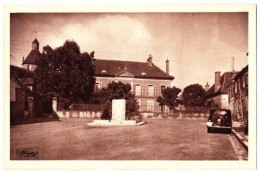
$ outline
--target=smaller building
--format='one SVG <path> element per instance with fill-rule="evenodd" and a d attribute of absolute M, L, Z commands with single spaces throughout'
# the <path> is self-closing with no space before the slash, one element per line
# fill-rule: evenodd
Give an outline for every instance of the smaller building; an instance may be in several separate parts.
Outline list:
<path fill-rule="evenodd" d="M 221 77 L 221 72 L 217 71 L 216 73 L 215 71 L 215 82 L 212 86 L 211 89 L 210 87 L 206 93 L 206 104 L 209 106 L 219 108 L 229 108 L 228 99 L 228 87 L 227 87 L 232 81 L 238 72 L 233 71 L 229 72 L 225 72 Z"/>
<path fill-rule="evenodd" d="M 234 78 L 232 82 L 228 86 L 228 96 L 229 108 L 231 111 L 232 116 L 233 120 L 243 121 L 246 124 L 248 121 L 248 65 L 242 69 Z"/>
<path fill-rule="evenodd" d="M 11 65 L 10 68 L 10 106 L 11 122 L 14 120 L 24 119 L 30 115 L 34 115 L 33 114 L 29 114 L 28 109 L 28 101 L 33 101 L 33 96 L 34 96 L 32 91 L 33 89 L 33 81 L 32 83 L 33 72 L 26 69 Z"/>

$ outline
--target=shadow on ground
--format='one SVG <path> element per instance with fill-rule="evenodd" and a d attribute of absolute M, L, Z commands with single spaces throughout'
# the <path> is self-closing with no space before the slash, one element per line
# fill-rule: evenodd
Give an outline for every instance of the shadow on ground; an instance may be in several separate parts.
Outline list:
<path fill-rule="evenodd" d="M 45 114 L 40 117 L 36 117 L 24 119 L 18 119 L 11 122 L 11 126 L 14 125 L 30 124 L 37 123 L 51 122 L 56 121 L 60 121 L 58 116 L 56 112 L 52 109 L 52 114 Z"/>
<path fill-rule="evenodd" d="M 11 126 L 18 125 L 29 124 L 38 123 L 51 122 L 56 121 L 60 121 L 59 118 L 57 118 L 50 116 L 45 116 L 41 117 L 37 117 L 25 119 L 19 120 L 14 121 L 11 125 Z"/>

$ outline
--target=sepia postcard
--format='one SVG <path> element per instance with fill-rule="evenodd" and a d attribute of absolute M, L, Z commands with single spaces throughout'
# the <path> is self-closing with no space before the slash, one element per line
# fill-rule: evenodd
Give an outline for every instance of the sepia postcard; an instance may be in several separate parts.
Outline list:
<path fill-rule="evenodd" d="M 105 170 L 109 169 L 126 170 L 136 170 L 151 169 L 158 170 L 181 169 L 256 169 L 256 8 L 256 4 L 210 5 L 170 5 L 4 5 L 4 86 L 5 90 L 4 109 L 4 169 L 26 169 Z"/>

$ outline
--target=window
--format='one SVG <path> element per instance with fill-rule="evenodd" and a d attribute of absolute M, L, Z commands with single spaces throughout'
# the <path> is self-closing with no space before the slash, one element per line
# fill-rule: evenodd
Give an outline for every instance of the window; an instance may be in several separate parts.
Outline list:
<path fill-rule="evenodd" d="M 159 112 L 165 112 L 165 105 L 159 104 Z"/>
<path fill-rule="evenodd" d="M 28 70 L 32 70 L 32 65 L 28 65 L 27 68 Z"/>
<path fill-rule="evenodd" d="M 154 107 L 154 102 L 152 101 L 147 101 L 147 111 L 153 111 Z"/>
<path fill-rule="evenodd" d="M 135 87 L 135 95 L 141 95 L 141 85 L 140 84 L 136 84 Z"/>
<path fill-rule="evenodd" d="M 102 74 L 106 74 L 106 70 L 102 70 Z"/>
<path fill-rule="evenodd" d="M 237 85 L 237 92 L 240 92 L 240 80 L 238 80 Z"/>
<path fill-rule="evenodd" d="M 169 112 L 169 107 L 167 106 L 165 106 L 165 112 Z"/>
<path fill-rule="evenodd" d="M 94 91 L 97 92 L 100 90 L 101 90 L 101 83 L 100 82 L 96 82 L 95 86 Z"/>
<path fill-rule="evenodd" d="M 244 77 L 245 79 L 245 87 L 248 87 L 248 73 L 246 73 Z"/>
<path fill-rule="evenodd" d="M 164 90 L 166 86 L 165 85 L 161 85 L 159 88 L 159 95 L 162 95 L 162 91 Z"/>
<path fill-rule="evenodd" d="M 242 87 L 245 88 L 245 76 L 242 76 L 242 84 L 243 82 Z"/>
<path fill-rule="evenodd" d="M 155 90 L 153 85 L 148 85 L 148 95 L 150 96 L 154 96 L 154 92 Z"/>
<path fill-rule="evenodd" d="M 139 111 L 141 111 L 141 100 L 137 100 L 139 107 Z"/>
<path fill-rule="evenodd" d="M 33 86 L 26 86 L 32 91 L 33 90 Z"/>
<path fill-rule="evenodd" d="M 100 100 L 94 100 L 94 104 L 97 104 L 95 105 L 100 104 Z"/>
<path fill-rule="evenodd" d="M 146 73 L 144 72 L 142 72 L 142 76 L 146 76 Z"/>

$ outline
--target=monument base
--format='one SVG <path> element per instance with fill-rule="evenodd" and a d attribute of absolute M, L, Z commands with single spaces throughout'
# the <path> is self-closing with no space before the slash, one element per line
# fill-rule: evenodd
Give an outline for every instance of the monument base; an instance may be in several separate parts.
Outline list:
<path fill-rule="evenodd" d="M 123 121 L 115 120 L 110 120 L 112 121 L 106 120 L 94 120 L 93 122 L 86 124 L 89 126 L 127 126 L 132 125 L 130 126 L 140 125 L 144 124 L 144 122 L 138 123 L 137 124 L 135 120 L 121 120 Z"/>

